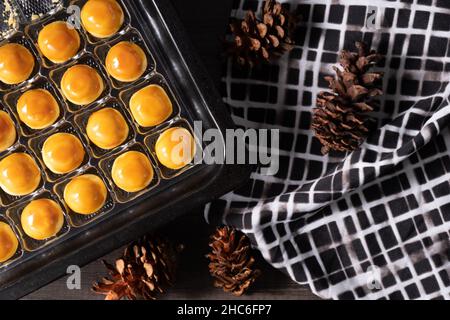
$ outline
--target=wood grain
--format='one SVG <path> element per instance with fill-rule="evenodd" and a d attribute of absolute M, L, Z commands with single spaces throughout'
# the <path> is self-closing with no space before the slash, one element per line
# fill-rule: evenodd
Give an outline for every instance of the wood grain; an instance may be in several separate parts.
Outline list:
<path fill-rule="evenodd" d="M 160 299 L 235 299 L 231 295 L 213 287 L 211 278 L 208 272 L 208 260 L 204 257 L 208 251 L 208 240 L 210 233 L 215 229 L 211 226 L 207 225 L 204 221 L 201 209 L 190 214 L 163 228 L 160 233 L 166 235 L 176 243 L 181 243 L 186 247 L 180 255 L 180 259 L 176 284 Z M 241 298 L 246 299 L 316 299 L 310 290 L 293 282 L 286 276 L 279 271 L 273 268 L 260 257 L 259 253 L 255 252 L 258 268 L 262 269 L 262 274 L 248 294 Z M 66 285 L 67 277 L 62 278 L 25 297 L 25 299 L 102 299 L 102 297 L 92 293 L 90 289 L 93 282 L 107 274 L 100 258 L 81 269 L 81 290 L 68 290 Z M 120 255 L 123 249 L 119 249 L 101 258 L 112 261 Z"/>
<path fill-rule="evenodd" d="M 213 228 L 204 222 L 202 210 L 199 209 L 169 225 L 160 232 L 186 246 L 181 255 L 177 283 L 161 299 L 233 299 L 234 297 L 212 286 L 212 281 L 209 275 L 205 255 L 208 251 L 208 239 Z M 223 36 L 227 23 L 232 0 L 216 0 L 212 6 L 210 0 L 172 0 L 196 47 L 213 79 L 218 83 L 220 76 L 221 65 L 220 60 Z M 308 288 L 295 283 L 279 271 L 273 268 L 268 264 L 257 253 L 257 265 L 262 270 L 262 274 L 250 292 L 241 299 L 303 299 L 308 300 L 317 299 Z M 24 299 L 102 299 L 103 297 L 92 293 L 90 289 L 93 282 L 105 275 L 105 269 L 101 263 L 102 259 L 112 261 L 119 256 L 123 249 L 123 247 L 81 268 L 81 290 L 68 290 L 66 284 L 67 278 L 63 277 L 25 297 Z"/>

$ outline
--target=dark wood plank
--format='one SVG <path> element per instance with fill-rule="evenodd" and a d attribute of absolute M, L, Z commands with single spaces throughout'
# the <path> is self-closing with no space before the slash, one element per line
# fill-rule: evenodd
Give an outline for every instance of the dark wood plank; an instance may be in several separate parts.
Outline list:
<path fill-rule="evenodd" d="M 167 294 L 160 297 L 164 299 L 233 299 L 234 297 L 220 290 L 213 287 L 211 278 L 208 272 L 208 260 L 204 257 L 208 251 L 208 238 L 214 228 L 205 223 L 200 209 L 164 228 L 161 232 L 176 243 L 182 243 L 186 247 L 180 255 L 180 259 L 177 280 L 174 287 L 169 290 Z M 293 282 L 286 276 L 266 263 L 256 251 L 257 267 L 262 270 L 262 274 L 250 292 L 242 299 L 316 299 L 309 289 Z M 92 283 L 107 274 L 100 259 L 82 268 L 81 279 L 81 290 L 68 290 L 66 284 L 68 278 L 64 277 L 25 297 L 25 299 L 101 299 L 102 297 L 94 294 L 90 290 Z M 112 262 L 120 255 L 123 249 L 119 249 L 102 258 Z"/>
<path fill-rule="evenodd" d="M 201 209 L 199 209 L 164 228 L 161 233 L 176 241 L 185 245 L 185 250 L 181 255 L 177 282 L 174 287 L 170 289 L 163 299 L 233 299 L 234 297 L 212 286 L 212 280 L 209 275 L 205 255 L 208 251 L 208 238 L 214 228 L 205 223 Z M 215 81 L 219 81 L 221 68 L 220 57 L 222 50 L 222 41 L 228 19 L 231 4 L 231 0 L 214 1 L 214 5 L 211 5 L 211 0 L 172 0 L 205 64 Z M 266 263 L 258 254 L 257 259 L 257 265 L 263 271 L 261 276 L 252 289 L 243 299 L 317 299 L 308 288 L 295 283 L 286 276 Z M 90 289 L 93 282 L 106 274 L 100 259 L 82 268 L 81 290 L 67 290 L 66 276 L 25 297 L 25 299 L 102 299 L 102 296 L 95 295 Z M 123 249 L 121 248 L 101 258 L 111 261 L 118 257 Z"/>

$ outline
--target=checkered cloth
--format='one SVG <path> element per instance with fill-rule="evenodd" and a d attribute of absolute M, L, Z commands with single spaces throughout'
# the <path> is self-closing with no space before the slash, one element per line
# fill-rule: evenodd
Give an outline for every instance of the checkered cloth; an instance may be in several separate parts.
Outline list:
<path fill-rule="evenodd" d="M 208 205 L 206 209 L 207 219 L 212 223 L 233 225 L 246 233 L 267 261 L 299 283 L 309 285 L 314 293 L 324 298 L 341 299 L 450 299 L 450 134 L 448 125 L 450 120 L 450 0 L 291 0 L 283 2 L 286 6 L 301 13 L 302 20 L 295 33 L 296 48 L 276 64 L 246 73 L 228 62 L 223 81 L 223 95 L 237 125 L 246 128 L 276 128 L 280 130 L 280 171 L 274 176 L 265 176 L 256 171 L 245 186 Z M 344 48 L 354 50 L 354 41 L 363 40 L 386 57 L 378 66 L 385 72 L 381 109 L 374 114 L 378 121 L 378 128 L 357 151 L 347 154 L 334 153 L 324 156 L 320 153 L 321 145 L 310 130 L 311 114 L 317 93 L 328 86 L 322 77 L 332 74 L 331 67 L 338 60 L 338 51 Z M 242 18 L 246 10 L 260 8 L 262 0 L 235 0 L 233 15 Z M 366 26 L 367 17 L 376 12 L 375 27 Z"/>

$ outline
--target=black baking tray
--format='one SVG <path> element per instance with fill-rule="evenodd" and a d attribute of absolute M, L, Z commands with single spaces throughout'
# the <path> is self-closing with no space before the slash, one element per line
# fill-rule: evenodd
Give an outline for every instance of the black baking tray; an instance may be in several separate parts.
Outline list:
<path fill-rule="evenodd" d="M 143 235 L 205 203 L 239 186 L 249 177 L 252 167 L 245 165 L 213 165 L 199 164 L 192 169 L 169 181 L 165 181 L 158 189 L 146 198 L 139 198 L 131 203 L 117 205 L 113 212 L 102 217 L 70 234 L 65 238 L 55 242 L 36 252 L 29 254 L 23 259 L 0 270 L 0 299 L 16 299 L 65 274 L 69 265 L 83 265 Z M 158 56 L 158 70 L 169 82 L 174 84 L 175 95 L 189 108 L 189 119 L 202 120 L 204 129 L 217 128 L 225 135 L 225 129 L 235 128 L 218 93 L 190 43 L 186 32 L 180 23 L 172 6 L 168 0 L 122 0 L 130 12 L 133 26 L 140 32 L 149 48 Z"/>

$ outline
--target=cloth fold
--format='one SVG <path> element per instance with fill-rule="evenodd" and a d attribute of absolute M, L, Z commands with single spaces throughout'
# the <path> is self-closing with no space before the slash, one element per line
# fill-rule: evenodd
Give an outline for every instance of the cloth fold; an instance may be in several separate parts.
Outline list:
<path fill-rule="evenodd" d="M 276 128 L 280 130 L 280 171 L 274 176 L 265 176 L 256 170 L 247 185 L 209 204 L 205 210 L 208 220 L 212 223 L 232 225 L 246 233 L 267 261 L 299 283 L 309 285 L 314 293 L 324 298 L 339 299 L 450 299 L 450 132 L 448 126 L 450 118 L 450 2 L 441 0 L 390 1 L 385 0 L 291 0 L 282 3 L 301 14 L 302 19 L 295 33 L 296 46 L 293 51 L 272 65 L 259 70 L 244 71 L 228 61 L 223 78 L 223 96 L 237 125 L 244 128 Z M 320 144 L 310 129 L 312 111 L 317 93 L 328 86 L 322 77 L 332 74 L 331 66 L 335 64 L 340 49 L 354 50 L 354 41 L 363 41 L 386 57 L 379 66 L 385 73 L 381 108 L 374 115 L 378 122 L 377 128 L 359 149 L 349 154 L 333 153 L 323 157 Z M 260 8 L 263 0 L 235 0 L 233 16 L 242 18 L 246 10 Z M 375 15 L 373 26 L 366 23 Z"/>

